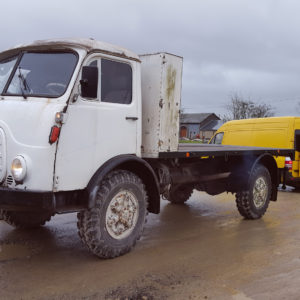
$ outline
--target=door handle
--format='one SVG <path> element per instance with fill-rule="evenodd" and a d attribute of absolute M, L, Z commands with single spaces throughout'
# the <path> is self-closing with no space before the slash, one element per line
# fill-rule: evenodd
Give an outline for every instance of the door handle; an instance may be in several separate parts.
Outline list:
<path fill-rule="evenodd" d="M 126 117 L 126 120 L 131 120 L 135 121 L 138 120 L 138 117 Z"/>

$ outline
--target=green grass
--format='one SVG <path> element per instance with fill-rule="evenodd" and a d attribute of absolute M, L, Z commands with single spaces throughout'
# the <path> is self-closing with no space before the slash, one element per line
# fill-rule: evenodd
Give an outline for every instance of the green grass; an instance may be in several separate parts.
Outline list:
<path fill-rule="evenodd" d="M 191 143 L 202 144 L 202 141 L 198 141 L 188 140 L 179 140 L 179 143 Z"/>

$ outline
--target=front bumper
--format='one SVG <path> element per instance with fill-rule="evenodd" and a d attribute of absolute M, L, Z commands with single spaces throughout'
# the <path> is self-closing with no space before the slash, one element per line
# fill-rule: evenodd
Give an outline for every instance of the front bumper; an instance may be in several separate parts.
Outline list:
<path fill-rule="evenodd" d="M 0 188 L 0 210 L 19 211 L 49 211 L 58 213 L 61 212 L 79 211 L 88 207 L 87 194 L 85 190 L 80 190 L 64 192 L 53 192 L 31 191 L 20 190 L 8 188 Z"/>

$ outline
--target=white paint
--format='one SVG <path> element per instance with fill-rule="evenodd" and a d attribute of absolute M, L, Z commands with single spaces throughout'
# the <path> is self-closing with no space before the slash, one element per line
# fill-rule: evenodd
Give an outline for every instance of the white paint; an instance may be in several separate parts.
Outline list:
<path fill-rule="evenodd" d="M 137 55 L 122 48 L 91 40 L 52 40 L 43 42 L 39 41 L 29 45 L 21 46 L 21 50 L 42 49 L 72 49 L 78 53 L 79 60 L 69 85 L 64 95 L 55 99 L 29 97 L 25 99 L 21 96 L 2 96 L 0 102 L 0 119 L 1 141 L 6 140 L 5 145 L 1 147 L 7 149 L 6 166 L 5 170 L 0 174 L 0 178 L 11 174 L 10 169 L 11 162 L 17 155 L 21 155 L 25 158 L 28 172 L 22 184 L 10 184 L 11 188 L 44 191 L 63 191 L 84 189 L 97 170 L 110 159 L 119 155 L 132 154 L 141 157 L 142 135 L 143 137 L 144 157 L 157 157 L 159 151 L 176 151 L 178 147 L 179 115 L 181 86 L 182 58 L 166 53 L 142 56 L 143 65 L 142 76 L 143 81 L 141 85 L 141 63 Z M 103 58 L 129 64 L 132 69 L 132 102 L 128 104 L 109 103 L 98 100 L 88 100 L 80 97 L 81 65 L 87 65 L 93 60 Z M 55 124 L 55 114 L 63 110 L 67 106 L 67 117 L 62 125 L 59 141 L 50 146 L 49 137 L 51 128 Z M 15 48 L 0 54 L 0 58 L 20 51 Z M 138 120 L 125 119 L 133 116 Z M 143 101 L 143 118 L 142 115 L 142 99 Z M 143 90 L 143 98 L 141 94 L 141 86 Z"/>
<path fill-rule="evenodd" d="M 182 58 L 177 56 L 166 53 L 156 53 L 158 54 L 144 55 L 139 56 L 142 62 L 142 104 L 142 113 L 143 117 L 142 124 L 142 155 L 145 157 L 158 157 L 158 152 L 174 151 L 178 151 L 179 116 L 181 97 Z"/>
<path fill-rule="evenodd" d="M 21 96 L 1 96 L 0 103 L 0 129 L 5 133 L 6 144 L 3 148 L 6 148 L 6 163 L 5 170 L 6 176 L 11 176 L 11 172 L 10 168 L 13 160 L 18 154 L 25 158 L 27 166 L 27 174 L 25 179 L 22 184 L 15 185 L 14 181 L 10 186 L 11 188 L 41 191 L 53 191 L 53 178 L 56 143 L 51 145 L 48 143 L 51 128 L 55 123 L 55 116 L 56 112 L 62 111 L 66 103 L 73 88 L 76 76 L 80 68 L 80 62 L 85 55 L 86 51 L 74 48 L 79 55 L 79 62 L 65 94 L 58 98 L 53 99 L 33 97 L 28 96 L 26 100 Z M 6 185 L 5 180 L 2 184 Z"/>
<path fill-rule="evenodd" d="M 133 87 L 132 104 L 125 104 L 105 103 L 98 100 L 87 100 L 79 96 L 76 102 L 69 105 L 67 110 L 68 116 L 67 122 L 63 124 L 59 141 L 56 161 L 55 176 L 59 178 L 58 183 L 55 188 L 57 190 L 72 190 L 85 188 L 96 171 L 106 162 L 110 159 L 119 155 L 128 154 L 132 154 L 140 156 L 140 147 L 141 143 L 139 131 L 140 131 L 141 115 L 140 107 L 139 103 L 141 98 L 140 93 L 140 63 L 135 61 L 118 58 L 98 53 L 90 55 L 86 58 L 84 65 L 96 59 L 107 58 L 117 61 L 127 63 L 131 65 L 133 77 Z M 78 92 L 80 75 L 76 81 L 73 94 Z M 137 117 L 139 120 L 126 120 L 126 117 Z"/>
<path fill-rule="evenodd" d="M 0 131 L 0 183 L 3 181 L 6 175 L 6 141 L 4 132 L 1 128 Z"/>

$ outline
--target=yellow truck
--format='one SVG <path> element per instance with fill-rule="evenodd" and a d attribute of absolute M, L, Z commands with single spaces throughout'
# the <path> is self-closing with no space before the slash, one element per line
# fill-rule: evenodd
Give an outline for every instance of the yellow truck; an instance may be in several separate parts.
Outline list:
<path fill-rule="evenodd" d="M 300 151 L 300 117 L 273 117 L 269 118 L 246 119 L 230 121 L 221 126 L 210 141 L 210 144 L 249 146 L 264 147 L 276 148 L 295 149 L 295 158 L 281 156 L 275 157 L 277 165 L 280 170 L 280 181 L 283 185 L 284 189 L 286 184 L 300 189 L 300 173 L 299 169 Z"/>

